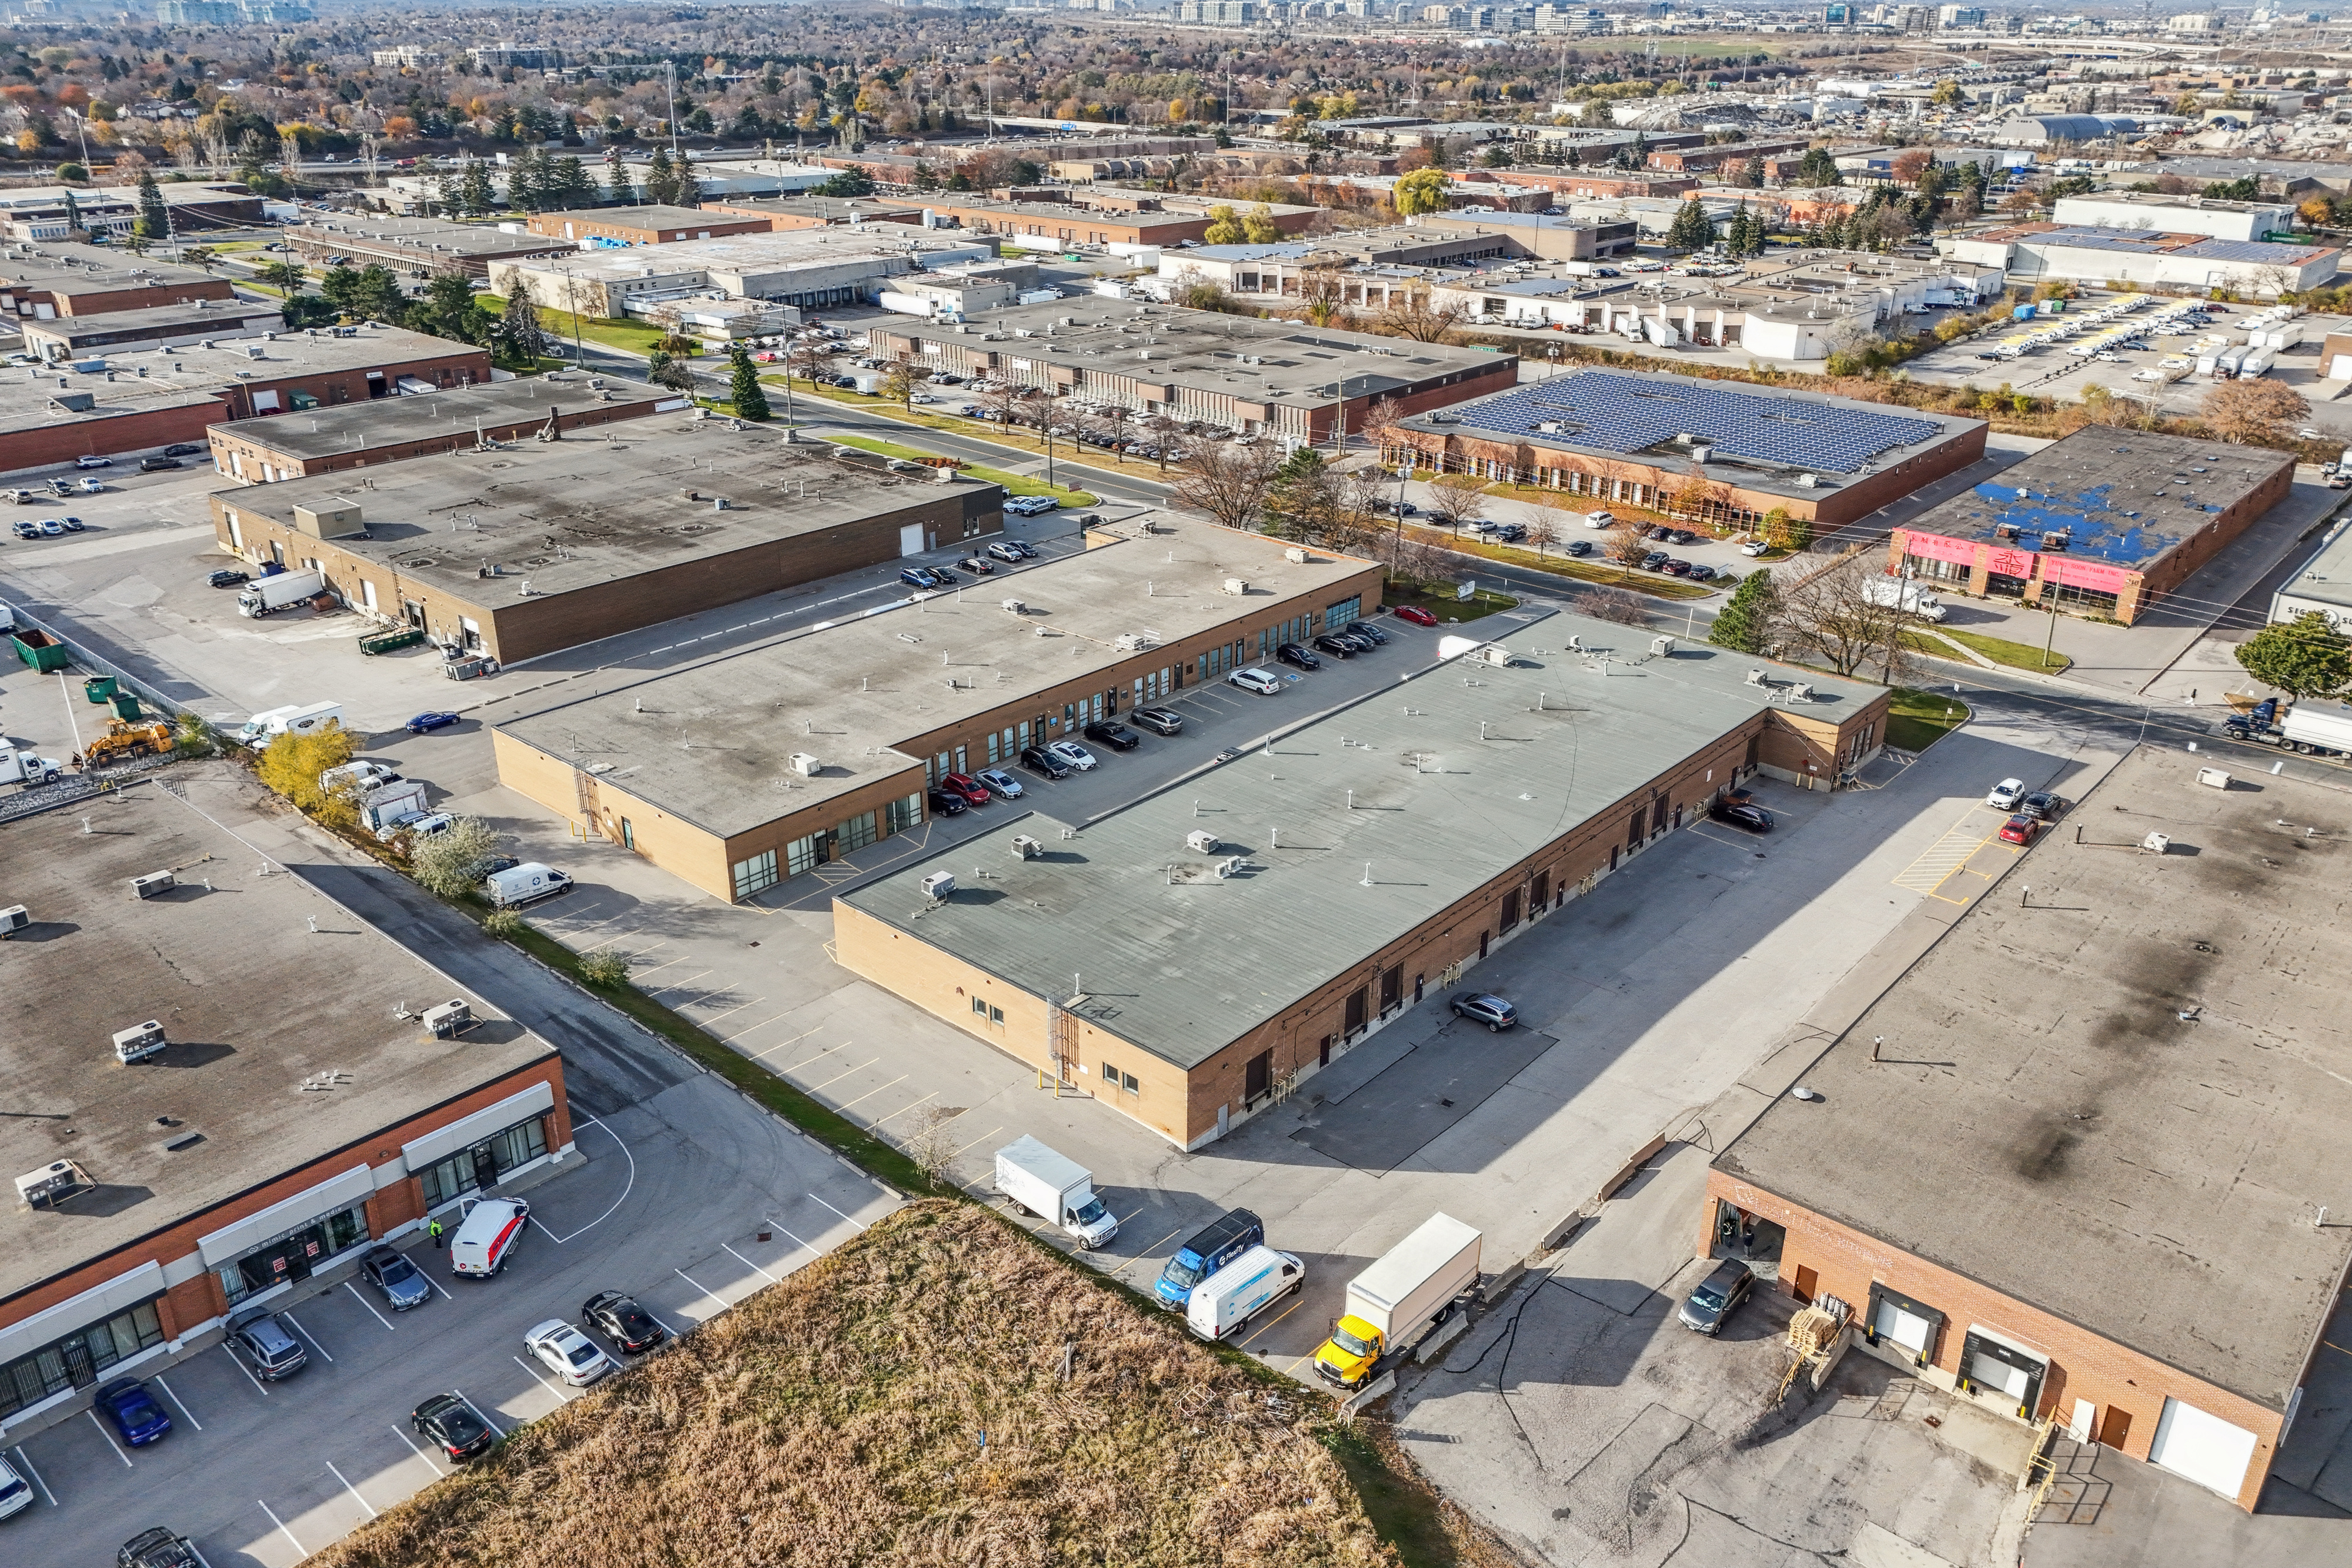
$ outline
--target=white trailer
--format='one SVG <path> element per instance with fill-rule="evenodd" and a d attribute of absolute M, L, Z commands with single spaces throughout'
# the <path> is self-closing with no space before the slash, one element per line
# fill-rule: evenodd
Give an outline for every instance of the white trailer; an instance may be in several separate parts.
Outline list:
<path fill-rule="evenodd" d="M 1480 1271 L 1482 1233 L 1442 1212 L 1434 1215 L 1348 1284 L 1344 1312 L 1328 1340 L 1317 1351 L 1315 1371 L 1328 1381 L 1348 1387 L 1360 1386 L 1385 1356 L 1411 1349 L 1476 1286 Z"/>
<path fill-rule="evenodd" d="M 258 618 L 317 596 L 324 588 L 323 574 L 315 569 L 270 574 L 252 580 L 239 592 L 236 604 L 239 614 L 251 618 Z"/>
<path fill-rule="evenodd" d="M 2290 709 L 2279 726 L 2284 743 L 2299 753 L 2332 756 L 2352 754 L 2352 710 L 2316 708 L 2307 703 L 2299 703 Z"/>
<path fill-rule="evenodd" d="M 1912 580 L 1889 577 L 1876 577 L 1864 584 L 1864 596 L 1870 603 L 1897 608 L 1928 622 L 1940 622 L 1946 618 L 1946 609 L 1932 592 Z"/>
<path fill-rule="evenodd" d="M 1019 1208 L 1043 1217 L 1091 1249 L 1106 1245 L 1118 1235 L 1118 1223 L 1092 1190 L 1090 1172 L 1048 1147 L 1034 1136 L 1025 1135 L 995 1153 L 996 1188 Z"/>

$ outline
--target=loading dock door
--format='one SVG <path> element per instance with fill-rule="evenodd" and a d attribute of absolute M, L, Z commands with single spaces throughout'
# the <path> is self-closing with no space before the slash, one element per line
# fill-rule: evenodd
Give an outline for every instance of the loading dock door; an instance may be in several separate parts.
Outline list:
<path fill-rule="evenodd" d="M 2151 1462 L 2234 1500 L 2238 1495 L 2257 1441 L 2256 1436 L 2176 1399 L 2167 1398 L 2149 1454 Z"/>
<path fill-rule="evenodd" d="M 899 531 L 900 540 L 900 553 L 902 557 L 921 553 L 925 549 L 924 530 L 919 523 L 902 526 Z"/>

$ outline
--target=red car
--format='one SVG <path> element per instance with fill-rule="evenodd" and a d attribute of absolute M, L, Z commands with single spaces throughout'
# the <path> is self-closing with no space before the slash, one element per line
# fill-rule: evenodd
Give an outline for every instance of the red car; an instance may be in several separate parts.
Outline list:
<path fill-rule="evenodd" d="M 940 778 L 938 788 L 943 791 L 961 798 L 970 805 L 976 807 L 987 804 L 992 797 L 989 789 L 972 777 L 959 773 L 947 773 Z"/>
<path fill-rule="evenodd" d="M 1392 612 L 1397 619 L 1423 627 L 1435 627 L 1439 622 L 1433 613 L 1422 608 L 1408 605 L 1395 608 Z"/>
<path fill-rule="evenodd" d="M 2022 814 L 2011 816 L 2000 831 L 1998 835 L 2000 841 L 2023 846 L 2031 843 L 2042 824 L 2037 818 Z"/>

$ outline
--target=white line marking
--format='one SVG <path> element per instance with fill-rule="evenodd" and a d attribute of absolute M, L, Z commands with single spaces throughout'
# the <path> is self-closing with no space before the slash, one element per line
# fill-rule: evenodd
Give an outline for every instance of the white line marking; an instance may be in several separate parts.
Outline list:
<path fill-rule="evenodd" d="M 159 1374 L 153 1375 L 153 1380 L 172 1399 L 180 1408 L 194 1428 L 201 1433 L 204 1429 L 200 1421 L 194 1416 L 185 1403 Z"/>
<path fill-rule="evenodd" d="M 939 1091 L 935 1090 L 902 1106 L 898 1110 L 869 1124 L 869 1131 L 877 1130 L 886 1123 L 914 1109 L 935 1097 Z"/>
<path fill-rule="evenodd" d="M 729 1304 L 715 1293 L 683 1273 L 682 1270 L 673 1270 L 680 1278 L 717 1303 L 721 1312 L 729 1309 Z"/>
<path fill-rule="evenodd" d="M 959 1156 L 981 1142 L 1003 1130 L 1001 1124 L 999 1128 L 993 1129 L 957 1149 L 950 1160 Z"/>
<path fill-rule="evenodd" d="M 284 1522 L 269 1508 L 265 1500 L 256 1500 L 265 1513 L 298 1552 L 298 1558 L 307 1557 L 307 1553 Z"/>
<path fill-rule="evenodd" d="M 407 1432 L 395 1424 L 392 1424 L 392 1428 L 395 1433 L 437 1477 L 441 1474 L 440 1469 L 424 1449 L 417 1447 Z"/>
<path fill-rule="evenodd" d="M 688 956 L 681 954 L 670 959 L 663 962 L 641 972 L 641 976 L 657 972 L 661 968 L 668 967 L 673 964 L 683 961 Z M 654 950 L 649 947 L 644 951 L 649 951 Z M 657 946 L 664 944 L 656 944 L 654 946 Z M 631 955 L 634 957 L 639 955 Z M 705 974 L 709 971 L 704 971 Z"/>
<path fill-rule="evenodd" d="M 784 1049 L 817 1032 L 817 1029 L 812 1029 L 759 1052 L 751 1054 L 748 1059 L 756 1061 L 765 1056 Z M 755 1025 L 744 1030 L 739 1031 L 738 1035 L 726 1037 L 730 1040 L 762 1026 Z M 774 1018 L 781 1018 L 787 1015 L 781 1013 Z M 764 1021 L 775 1021 L 772 1019 Z M 831 1049 L 841 1049 L 837 1047 Z"/>
<path fill-rule="evenodd" d="M 707 1029 L 709 1024 L 748 1007 L 764 1001 L 764 997 L 751 998 L 708 1018 L 697 1020 L 698 1026 Z"/>
<path fill-rule="evenodd" d="M 644 1309 L 640 1303 L 641 1309 L 646 1311 L 647 1316 L 655 1322 L 674 1340 L 677 1337 L 677 1332 L 656 1315 L 651 1312 L 649 1309 Z"/>
<path fill-rule="evenodd" d="M 565 1237 L 557 1239 L 559 1242 L 567 1241 L 579 1236 L 612 1216 L 626 1200 L 634 1186 L 635 1171 L 634 1158 L 624 1140 L 599 1119 L 592 1116 L 579 1118 L 584 1123 L 594 1125 L 614 1138 L 627 1162 L 628 1171 L 623 1193 L 604 1213 Z"/>
<path fill-rule="evenodd" d="M 110 1447 L 127 1468 L 135 1468 L 122 1448 L 116 1442 L 94 1410 L 87 1410 L 87 1414 Z"/>
<path fill-rule="evenodd" d="M 225 1343 L 221 1347 L 224 1353 L 263 1396 L 268 1396 L 269 1391 Z"/>
<path fill-rule="evenodd" d="M 58 1506 L 55 1498 L 37 1471 L 31 1463 L 23 1448 L 20 1444 L 14 1451 L 18 1464 L 32 1477 L 36 1484 L 52 1507 Z"/>
<path fill-rule="evenodd" d="M 488 1427 L 496 1434 L 502 1437 L 505 1434 L 504 1430 L 467 1396 L 463 1394 L 462 1390 L 453 1389 L 453 1393 Z"/>
<path fill-rule="evenodd" d="M 336 1360 L 323 1346 L 310 1331 L 295 1318 L 289 1310 L 283 1310 L 278 1315 L 285 1317 L 311 1346 L 331 1364 Z"/>
<path fill-rule="evenodd" d="M 755 1263 L 722 1241 L 721 1245 L 724 1249 L 767 1280 L 772 1283 L 777 1282 L 777 1277 L 769 1273 Z"/>
<path fill-rule="evenodd" d="M 440 1292 L 445 1299 L 454 1301 L 455 1298 L 437 1280 L 433 1279 L 430 1274 L 426 1272 L 425 1276 L 434 1288 Z"/>
<path fill-rule="evenodd" d="M 866 1228 L 866 1224 L 842 1211 L 814 1193 L 810 1191 L 806 1196 L 854 1225 L 861 1231 Z"/>
<path fill-rule="evenodd" d="M 345 1286 L 362 1304 L 389 1332 L 394 1332 L 394 1327 L 357 1289 L 352 1281 L 346 1280 Z"/>
<path fill-rule="evenodd" d="M 872 1066 L 880 1060 L 877 1056 L 866 1062 L 846 1070 L 832 1078 L 803 1091 L 813 1096 L 819 1090 L 867 1067 Z"/>
<path fill-rule="evenodd" d="M 562 1238 L 558 1237 L 533 1216 L 529 1216 L 530 1222 L 536 1227 L 554 1243 L 560 1245 L 562 1241 Z"/>
<path fill-rule="evenodd" d="M 657 997 L 666 993 L 680 989 L 712 972 L 709 968 L 672 984 L 646 994 L 651 997 Z"/>
<path fill-rule="evenodd" d="M 771 1220 L 763 1221 L 783 1234 L 803 1249 L 820 1258 L 824 1255 L 823 1250 L 803 1239 L 777 1222 Z"/>
<path fill-rule="evenodd" d="M 901 1075 L 895 1079 L 835 1108 L 838 1113 L 845 1113 L 851 1107 L 866 1098 L 870 1098 L 904 1081 L 908 1075 Z"/>
<path fill-rule="evenodd" d="M 329 1459 L 324 1461 L 329 1469 L 367 1512 L 371 1520 L 380 1517 L 378 1512 Z"/>
<path fill-rule="evenodd" d="M 539 1371 L 518 1356 L 514 1356 L 514 1360 L 544 1386 L 549 1386 L 545 1378 Z M 552 1390 L 561 1404 L 565 1401 L 565 1395 L 561 1387 L 554 1387 Z"/>
<path fill-rule="evenodd" d="M 803 1071 L 835 1052 L 847 1049 L 855 1043 L 854 1040 L 845 1040 L 839 1043 L 783 1069 L 768 1070 L 788 1079 L 794 1073 Z M 752 1056 L 750 1060 L 758 1061 L 760 1056 Z M 772 1053 L 763 1051 L 761 1056 Z"/>

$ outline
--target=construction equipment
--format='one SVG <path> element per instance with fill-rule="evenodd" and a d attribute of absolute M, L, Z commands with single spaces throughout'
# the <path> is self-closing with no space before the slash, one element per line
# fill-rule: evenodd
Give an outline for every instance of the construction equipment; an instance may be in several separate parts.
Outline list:
<path fill-rule="evenodd" d="M 109 719 L 105 733 L 91 739 L 84 749 L 84 766 L 92 768 L 149 755 L 170 752 L 175 746 L 173 726 L 163 720 L 135 722 L 122 718 Z"/>

